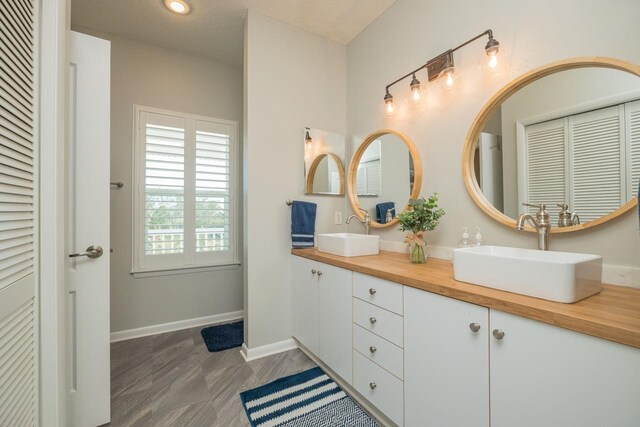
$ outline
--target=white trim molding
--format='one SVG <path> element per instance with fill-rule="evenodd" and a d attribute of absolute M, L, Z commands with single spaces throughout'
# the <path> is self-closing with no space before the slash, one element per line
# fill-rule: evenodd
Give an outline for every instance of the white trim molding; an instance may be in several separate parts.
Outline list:
<path fill-rule="evenodd" d="M 113 332 L 111 334 L 111 342 L 118 342 L 148 336 L 197 327 L 226 323 L 244 319 L 244 312 L 241 310 L 232 312 L 225 313 L 171 322 L 159 324 L 138 328 Z"/>
<path fill-rule="evenodd" d="M 280 353 L 298 348 L 298 343 L 292 338 L 274 343 L 250 349 L 243 342 L 240 353 L 247 362 Z"/>

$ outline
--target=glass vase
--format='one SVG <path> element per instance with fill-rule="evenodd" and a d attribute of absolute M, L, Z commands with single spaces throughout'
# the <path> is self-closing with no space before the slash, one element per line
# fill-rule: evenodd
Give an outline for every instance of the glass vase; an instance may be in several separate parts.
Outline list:
<path fill-rule="evenodd" d="M 415 242 L 410 242 L 409 255 L 410 262 L 416 264 L 425 263 L 427 258 L 426 249 L 426 244 L 422 245 Z"/>

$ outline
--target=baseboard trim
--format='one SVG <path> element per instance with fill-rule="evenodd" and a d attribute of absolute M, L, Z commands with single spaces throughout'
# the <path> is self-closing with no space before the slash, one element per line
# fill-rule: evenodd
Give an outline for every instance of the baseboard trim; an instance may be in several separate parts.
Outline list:
<path fill-rule="evenodd" d="M 217 324 L 243 319 L 244 315 L 244 310 L 225 313 L 177 321 L 120 331 L 112 332 L 110 336 L 111 343 L 122 341 L 169 332 L 181 330 L 201 326 Z"/>
<path fill-rule="evenodd" d="M 292 350 L 298 348 L 297 342 L 292 338 L 282 341 L 254 348 L 248 348 L 243 342 L 240 352 L 242 356 L 247 362 L 251 361 L 283 352 Z"/>

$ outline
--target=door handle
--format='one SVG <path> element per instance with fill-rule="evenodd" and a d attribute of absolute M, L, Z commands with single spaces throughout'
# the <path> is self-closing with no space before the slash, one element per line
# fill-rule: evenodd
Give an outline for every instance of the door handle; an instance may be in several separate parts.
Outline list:
<path fill-rule="evenodd" d="M 97 245 L 90 245 L 86 250 L 86 252 L 69 254 L 69 258 L 81 257 L 85 256 L 92 259 L 98 258 L 102 256 L 104 251 L 103 252 L 103 248 Z"/>

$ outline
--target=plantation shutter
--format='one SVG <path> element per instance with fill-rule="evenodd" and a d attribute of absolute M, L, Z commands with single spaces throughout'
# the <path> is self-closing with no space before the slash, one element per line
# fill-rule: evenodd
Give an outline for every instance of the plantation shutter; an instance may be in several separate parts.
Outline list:
<path fill-rule="evenodd" d="M 625 105 L 626 115 L 625 126 L 626 124 L 626 132 L 627 172 L 626 174 L 628 178 L 627 185 L 627 201 L 638 195 L 638 188 L 640 184 L 640 101 L 635 101 Z"/>
<path fill-rule="evenodd" d="M 582 222 L 592 221 L 616 210 L 625 202 L 621 184 L 624 180 L 623 142 L 622 138 L 624 130 L 621 126 L 622 106 L 615 106 L 569 117 L 569 130 L 571 143 L 572 189 L 572 210 L 579 215 Z"/>
<path fill-rule="evenodd" d="M 232 179 L 232 151 L 231 142 L 234 137 L 234 127 L 230 125 L 196 120 L 195 151 L 195 244 L 196 256 L 201 258 L 205 253 L 214 258 L 232 259 L 231 248 L 231 206 L 235 205 L 234 201 L 235 197 Z"/>
<path fill-rule="evenodd" d="M 567 135 L 565 123 L 567 119 L 560 119 L 547 122 L 526 126 L 525 130 L 526 140 L 526 169 L 525 174 L 526 190 L 525 201 L 531 204 L 540 204 L 544 202 L 547 206 L 547 210 L 552 217 L 557 217 L 560 209 L 555 205 L 567 202 L 568 196 L 566 191 L 567 185 L 567 164 L 566 147 Z M 524 206 L 524 212 L 535 214 L 538 209 Z"/>
<path fill-rule="evenodd" d="M 0 426 L 30 426 L 36 423 L 37 417 L 36 396 L 38 392 L 35 341 L 37 334 L 35 322 L 34 229 L 34 172 L 36 168 L 34 150 L 35 71 L 34 66 L 35 38 L 34 5 L 32 0 L 4 1 L 0 1 Z"/>

